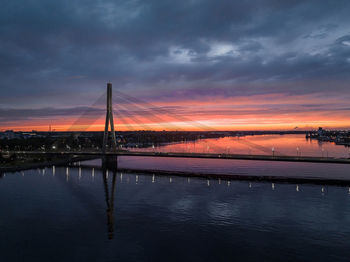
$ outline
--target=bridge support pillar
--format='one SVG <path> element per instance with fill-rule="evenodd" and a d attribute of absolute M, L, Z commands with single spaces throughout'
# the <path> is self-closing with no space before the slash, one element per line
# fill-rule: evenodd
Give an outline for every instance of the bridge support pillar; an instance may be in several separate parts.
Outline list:
<path fill-rule="evenodd" d="M 109 124 L 111 128 L 111 137 L 112 143 L 111 148 L 113 151 L 117 150 L 117 146 L 115 133 L 114 126 L 113 114 L 112 101 L 112 85 L 111 83 L 107 83 L 107 109 L 106 114 L 105 129 L 103 139 L 102 151 L 105 153 L 108 145 L 109 133 Z"/>
<path fill-rule="evenodd" d="M 116 172 L 118 168 L 118 161 L 117 156 L 108 156 L 106 155 L 102 157 L 102 166 L 103 170 L 109 169 L 108 170 L 114 171 Z"/>

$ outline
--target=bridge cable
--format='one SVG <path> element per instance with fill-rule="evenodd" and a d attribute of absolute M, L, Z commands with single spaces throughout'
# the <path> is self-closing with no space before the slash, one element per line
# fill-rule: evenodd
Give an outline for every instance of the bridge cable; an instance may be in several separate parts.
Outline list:
<path fill-rule="evenodd" d="M 183 129 L 171 123 L 169 123 L 165 120 L 155 114 L 148 108 L 142 107 L 137 104 L 133 103 L 131 103 L 127 100 L 123 98 L 119 97 L 120 98 L 118 99 L 124 103 L 123 101 L 125 101 L 129 104 L 136 108 L 141 112 L 143 113 L 142 116 L 155 122 L 160 126 L 162 126 L 161 123 L 167 123 L 168 126 L 169 126 L 176 130 L 181 130 Z M 148 114 L 149 116 L 147 117 L 144 113 Z M 118 103 L 119 106 L 122 103 Z M 116 99 L 115 101 L 117 101 Z M 120 100 L 121 99 L 123 100 Z"/>
<path fill-rule="evenodd" d="M 139 111 L 144 112 L 146 111 L 143 109 L 146 109 L 151 116 L 152 117 L 148 117 L 143 114 L 144 117 L 152 120 L 153 121 L 155 120 L 161 122 L 165 122 L 162 118 L 157 116 L 151 112 L 153 110 L 149 108 L 143 108 L 138 105 L 139 104 L 133 103 L 132 102 L 132 106 L 138 108 Z M 205 141 L 205 143 L 210 145 L 212 148 L 216 148 L 220 150 L 219 151 L 223 150 L 223 148 L 219 146 L 208 141 Z M 179 127 L 176 127 L 178 126 L 172 124 L 171 126 L 175 127 L 177 131 L 178 130 L 183 130 Z M 124 99 L 122 100 L 126 101 L 129 105 L 130 103 L 130 102 Z M 119 105 L 121 105 L 120 102 Z M 135 116 L 135 113 L 134 114 Z"/>
<path fill-rule="evenodd" d="M 208 141 L 205 141 L 205 143 L 210 145 L 212 148 L 216 148 L 220 150 L 219 151 L 223 150 L 223 147 L 221 147 Z M 144 106 L 144 108 L 137 106 L 139 105 L 133 102 L 132 104 L 133 104 L 132 106 L 139 108 L 139 109 L 142 113 L 144 110 L 145 109 L 149 111 L 152 111 L 152 109 L 146 107 L 146 109 Z M 155 115 L 149 112 L 147 113 L 149 113 L 153 116 L 153 120 L 155 117 L 159 122 L 159 119 L 161 119 L 161 121 L 165 122 L 165 121 Z M 180 128 L 175 126 L 177 130 L 182 129 Z M 130 103 L 128 100 L 127 102 L 130 104 Z M 153 108 L 155 108 L 154 106 Z"/>
<path fill-rule="evenodd" d="M 183 116 L 176 115 L 175 113 L 162 108 L 160 108 L 150 103 L 134 97 L 125 94 L 119 91 L 115 92 L 121 97 L 130 102 L 134 104 L 140 105 L 141 104 L 145 105 L 143 107 L 149 110 L 158 112 L 160 114 L 164 114 L 168 115 L 173 118 L 174 118 L 183 122 L 189 122 L 193 125 L 205 131 L 217 131 L 212 128 L 203 124 L 197 122 L 189 119 Z M 237 142 L 251 146 L 255 148 L 264 152 L 268 153 L 272 152 L 267 148 L 254 143 L 246 140 L 244 141 L 242 140 Z M 278 151 L 274 151 L 280 155 L 281 155 Z"/>
<path fill-rule="evenodd" d="M 121 111 L 115 108 L 113 108 L 113 113 L 118 117 L 115 120 L 116 126 L 118 122 L 118 121 L 122 122 L 125 127 L 126 125 L 126 128 L 130 131 L 135 131 L 135 129 L 130 123 L 125 120 L 125 116 L 121 113 L 119 112 Z M 117 130 L 116 132 L 118 132 Z"/>
<path fill-rule="evenodd" d="M 142 122 L 139 118 L 134 115 L 136 114 L 132 114 L 126 109 L 125 108 L 125 107 L 119 104 L 119 107 L 122 107 L 122 110 L 119 110 L 121 113 L 128 116 L 128 119 L 132 120 L 135 124 L 144 128 L 144 130 L 149 130 L 153 131 L 152 128 L 142 123 Z"/>
<path fill-rule="evenodd" d="M 104 94 L 97 99 L 91 106 L 87 107 L 87 108 L 82 114 L 67 130 L 68 131 L 72 131 L 79 126 L 80 130 L 75 130 L 78 131 L 84 131 L 88 129 L 90 127 L 104 114 L 105 114 L 105 109 L 97 108 L 95 107 L 98 105 L 102 105 L 106 95 L 105 91 Z M 88 118 L 88 116 L 95 115 L 96 115 L 96 111 L 102 115 L 100 117 Z M 83 128 L 81 127 L 84 126 Z"/>
<path fill-rule="evenodd" d="M 159 114 L 167 115 L 177 120 L 177 121 L 186 122 L 190 122 L 193 124 L 192 125 L 196 126 L 202 130 L 211 131 L 216 131 L 216 130 L 210 127 L 193 120 L 186 118 L 186 117 L 175 114 L 173 111 L 169 111 L 163 108 L 154 105 L 150 103 L 134 97 L 125 94 L 119 91 L 116 91 L 115 93 L 132 103 L 140 105 L 140 104 L 144 105 L 145 108 L 148 108 L 148 110 L 152 110 L 158 113 Z"/>

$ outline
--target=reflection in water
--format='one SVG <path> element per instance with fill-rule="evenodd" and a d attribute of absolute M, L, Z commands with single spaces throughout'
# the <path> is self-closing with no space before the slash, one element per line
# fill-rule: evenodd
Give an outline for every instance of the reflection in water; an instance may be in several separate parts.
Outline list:
<path fill-rule="evenodd" d="M 68 183 L 69 179 L 69 169 L 67 166 L 66 171 L 66 180 Z"/>
<path fill-rule="evenodd" d="M 108 179 L 108 170 L 104 169 L 102 172 L 103 178 L 104 187 L 106 204 L 107 204 L 107 217 L 108 237 L 109 239 L 113 239 L 114 235 L 114 220 L 113 216 L 114 210 L 115 187 L 116 183 L 116 172 L 113 172 L 112 182 L 111 189 L 111 195 L 109 194 Z"/>
<path fill-rule="evenodd" d="M 342 157 L 342 158 L 350 156 L 350 152 L 348 148 L 342 145 L 337 145 L 334 143 L 306 139 L 304 134 L 297 134 L 293 135 L 262 135 L 238 137 L 226 137 L 215 139 L 204 139 L 188 142 L 187 141 L 169 144 L 155 148 L 130 149 L 133 150 L 140 151 L 181 152 L 212 153 L 242 154 L 257 155 L 278 155 L 301 156 L 330 157 Z"/>
<path fill-rule="evenodd" d="M 350 188 L 345 187 L 303 184 L 304 185 L 253 181 L 229 181 L 222 179 L 195 178 L 126 172 L 122 173 L 76 166 L 67 168 L 57 167 L 54 174 L 53 169 L 40 170 L 28 170 L 23 177 L 20 172 L 7 174 L 0 184 L 0 208 L 9 212 L 0 212 L 0 245 L 1 261 L 40 261 L 171 261 L 286 261 L 305 261 L 305 256 L 310 261 L 347 261 L 350 254 L 347 244 L 350 240 Z M 115 205 L 118 201 L 118 215 L 114 217 Z M 57 247 L 65 251 L 57 253 Z M 70 178 L 66 183 L 67 172 Z"/>

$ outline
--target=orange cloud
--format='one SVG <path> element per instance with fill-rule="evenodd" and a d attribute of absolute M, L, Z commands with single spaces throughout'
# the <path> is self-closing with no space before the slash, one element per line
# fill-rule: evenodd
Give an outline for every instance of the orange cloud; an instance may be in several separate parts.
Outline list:
<path fill-rule="evenodd" d="M 296 126 L 301 129 L 311 129 L 320 126 L 327 128 L 342 128 L 346 129 L 350 127 L 350 109 L 347 97 L 342 98 L 330 96 L 326 99 L 321 95 L 306 95 L 290 96 L 283 94 L 271 94 L 267 95 L 245 96 L 230 98 L 217 97 L 210 101 L 200 101 L 188 100 L 173 102 L 153 102 L 158 109 L 154 110 L 141 106 L 136 106 L 124 104 L 115 104 L 115 121 L 117 130 L 244 130 L 283 130 L 294 129 Z M 64 131 L 68 130 L 75 131 L 102 131 L 104 127 L 104 117 L 99 115 L 81 117 L 66 115 L 43 116 L 39 116 L 18 121 L 7 121 L 0 123 L 0 129 L 29 130 L 37 130 L 44 131 L 48 130 L 49 126 L 57 131 Z"/>

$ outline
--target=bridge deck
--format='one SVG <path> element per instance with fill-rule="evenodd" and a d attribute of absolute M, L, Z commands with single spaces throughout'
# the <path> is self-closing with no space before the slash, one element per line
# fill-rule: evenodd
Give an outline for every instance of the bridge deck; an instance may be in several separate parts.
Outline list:
<path fill-rule="evenodd" d="M 320 163 L 350 164 L 350 158 L 319 157 L 306 156 L 302 156 L 262 155 L 233 154 L 202 153 L 193 153 L 159 152 L 121 151 L 112 152 L 108 152 L 104 153 L 95 151 L 64 152 L 42 151 L 12 151 L 14 152 L 7 152 L 11 154 L 38 155 L 53 155 L 57 156 L 61 155 L 88 156 L 95 156 L 99 157 L 108 156 L 134 156 L 157 157 L 182 158 L 192 158 L 215 159 L 225 159 L 246 160 L 273 161 L 303 162 Z"/>

